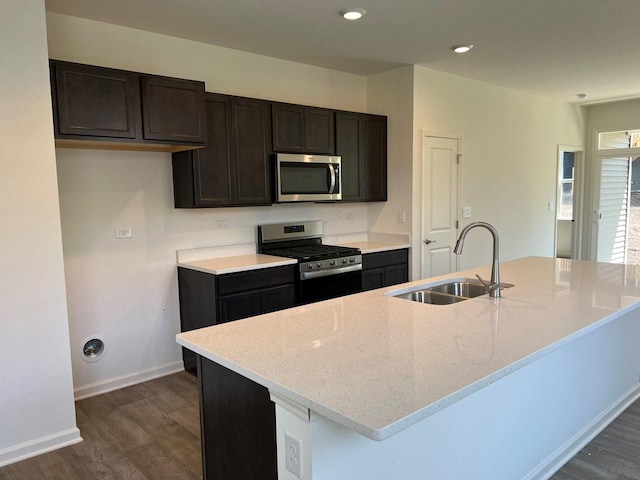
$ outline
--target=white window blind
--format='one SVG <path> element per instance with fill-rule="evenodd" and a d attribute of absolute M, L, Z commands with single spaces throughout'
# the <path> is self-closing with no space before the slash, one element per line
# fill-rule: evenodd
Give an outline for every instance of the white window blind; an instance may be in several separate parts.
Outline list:
<path fill-rule="evenodd" d="M 598 224 L 597 260 L 603 262 L 624 263 L 626 257 L 627 241 L 627 230 L 629 207 L 629 180 L 630 160 L 627 156 L 619 158 L 608 158 L 602 159 L 599 207 L 600 218 Z"/>

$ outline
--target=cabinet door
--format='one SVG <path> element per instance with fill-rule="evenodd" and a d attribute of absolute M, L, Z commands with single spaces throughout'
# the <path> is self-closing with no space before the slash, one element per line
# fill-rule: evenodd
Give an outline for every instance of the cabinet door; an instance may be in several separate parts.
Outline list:
<path fill-rule="evenodd" d="M 271 148 L 270 103 L 260 100 L 207 93 L 205 103 L 207 119 L 207 147 L 188 152 L 173 153 L 173 170 L 175 206 L 179 208 L 267 205 L 272 205 L 271 172 L 270 164 Z"/>
<path fill-rule="evenodd" d="M 272 103 L 273 150 L 277 152 L 335 154 L 335 131 L 334 110 L 288 104 Z"/>
<path fill-rule="evenodd" d="M 262 295 L 261 313 L 267 313 L 289 308 L 295 306 L 295 285 L 290 284 L 263 290 Z"/>
<path fill-rule="evenodd" d="M 361 191 L 360 140 L 360 132 L 361 116 L 358 114 L 354 114 L 343 112 L 338 112 L 335 119 L 336 125 L 336 154 L 341 156 L 341 165 L 342 197 L 342 201 L 355 201 L 362 200 L 363 196 Z"/>
<path fill-rule="evenodd" d="M 342 173 L 343 201 L 385 201 L 387 197 L 387 119 L 383 116 L 371 115 L 347 112 L 336 112 L 336 154 L 342 156 Z"/>
<path fill-rule="evenodd" d="M 407 263 L 402 265 L 398 265 L 387 267 L 385 270 L 384 286 L 389 286 L 407 282 L 408 280 L 408 267 Z"/>
<path fill-rule="evenodd" d="M 304 138 L 305 134 L 304 123 L 304 107 L 299 105 L 272 103 L 272 125 L 273 147 L 274 151 L 279 152 L 304 153 Z"/>
<path fill-rule="evenodd" d="M 137 83 L 138 79 L 137 75 L 131 72 L 71 63 L 52 61 L 50 66 L 54 71 L 55 86 L 52 90 L 54 94 L 54 122 L 56 134 L 119 138 L 132 139 L 136 138 L 138 113 L 140 107 L 139 90 Z"/>
<path fill-rule="evenodd" d="M 227 96 L 213 94 L 206 94 L 206 110 L 208 126 L 207 146 L 189 153 L 173 156 L 188 155 L 193 155 L 193 182 L 195 193 L 195 206 L 225 206 L 233 203 L 233 180 L 232 176 L 233 164 L 231 145 L 231 102 Z"/>
<path fill-rule="evenodd" d="M 223 323 L 243 318 L 259 315 L 261 312 L 261 305 L 262 291 L 252 291 L 244 293 L 220 297 L 218 298 L 219 308 L 219 319 L 218 323 Z"/>
<path fill-rule="evenodd" d="M 378 269 L 362 270 L 362 290 L 365 291 L 383 287 L 384 286 L 385 270 L 384 268 L 376 268 Z"/>
<path fill-rule="evenodd" d="M 362 166 L 363 194 L 366 201 L 387 201 L 387 121 L 386 117 L 370 115 L 364 115 L 361 127 L 361 144 Z"/>
<path fill-rule="evenodd" d="M 272 205 L 271 171 L 270 160 L 272 151 L 271 144 L 271 116 L 270 103 L 262 100 L 234 97 L 231 102 L 234 166 L 235 187 L 236 193 L 233 203 L 239 205 Z"/>
<path fill-rule="evenodd" d="M 215 281 L 214 275 L 178 267 L 179 308 L 180 312 L 181 332 L 184 332 L 216 324 Z M 184 366 L 186 370 L 194 374 L 196 370 L 196 354 L 190 350 L 182 348 Z"/>
<path fill-rule="evenodd" d="M 203 82 L 152 76 L 141 76 L 142 107 L 143 123 L 143 138 L 149 140 L 158 140 L 188 143 L 204 143 L 206 138 L 205 91 Z"/>
<path fill-rule="evenodd" d="M 304 146 L 305 153 L 335 154 L 334 118 L 335 114 L 332 110 L 319 108 L 305 107 L 304 112 L 305 141 Z"/>

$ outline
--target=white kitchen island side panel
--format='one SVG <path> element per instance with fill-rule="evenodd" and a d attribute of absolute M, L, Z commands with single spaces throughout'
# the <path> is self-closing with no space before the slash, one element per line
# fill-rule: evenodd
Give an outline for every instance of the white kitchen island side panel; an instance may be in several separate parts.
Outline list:
<path fill-rule="evenodd" d="M 276 408 L 279 480 L 297 480 L 285 467 L 284 434 L 288 434 L 301 441 L 301 480 L 387 480 L 392 478 L 406 480 L 442 479 L 451 480 L 542 480 L 548 478 L 585 445 L 640 395 L 639 377 L 640 369 L 640 310 L 635 309 L 521 368 L 383 441 L 374 441 L 312 412 L 308 421 L 277 403 Z"/>

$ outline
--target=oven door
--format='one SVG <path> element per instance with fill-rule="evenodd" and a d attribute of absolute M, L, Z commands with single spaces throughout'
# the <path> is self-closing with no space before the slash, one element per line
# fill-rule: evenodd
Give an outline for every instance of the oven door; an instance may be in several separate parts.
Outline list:
<path fill-rule="evenodd" d="M 302 273 L 298 285 L 298 297 L 300 305 L 361 292 L 362 290 L 362 265 L 355 265 L 347 267 L 328 271 L 310 272 Z"/>

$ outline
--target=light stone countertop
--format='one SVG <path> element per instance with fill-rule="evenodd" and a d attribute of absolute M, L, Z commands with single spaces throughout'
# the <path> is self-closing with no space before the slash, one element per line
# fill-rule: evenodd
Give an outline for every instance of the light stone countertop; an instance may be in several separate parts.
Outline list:
<path fill-rule="evenodd" d="M 356 248 L 359 248 L 363 254 L 373 253 L 396 250 L 401 249 L 410 248 L 410 244 L 406 243 L 394 243 L 390 242 L 370 241 L 362 241 L 358 242 L 342 243 L 338 244 L 341 246 Z"/>
<path fill-rule="evenodd" d="M 262 254 L 247 254 L 241 255 L 223 256 L 186 261 L 178 261 L 178 266 L 206 273 L 219 275 L 287 265 L 292 265 L 298 262 L 294 259 Z M 358 242 L 344 243 L 339 243 L 339 245 L 348 247 L 359 248 L 363 254 L 393 250 L 405 248 L 410 248 L 410 244 L 395 242 L 363 241 Z M 184 255 L 189 259 L 189 255 L 198 258 L 196 254 L 190 254 L 188 249 Z"/>
<path fill-rule="evenodd" d="M 215 258 L 185 262 L 179 262 L 178 266 L 187 268 L 198 271 L 217 275 L 238 272 L 289 265 L 294 265 L 298 262 L 294 259 L 261 254 L 250 254 L 248 255 L 243 255 Z"/>
<path fill-rule="evenodd" d="M 448 278 L 473 277 L 477 273 L 488 279 L 489 266 L 458 273 L 370 291 L 179 334 L 178 343 L 266 387 L 272 392 L 375 440 L 383 440 L 434 413 L 637 307 L 640 299 L 640 271 L 639 267 L 535 257 L 501 263 L 502 280 L 516 285 L 504 291 L 501 300 L 484 296 L 445 306 L 423 304 L 385 295 L 430 283 L 441 283 Z"/>

